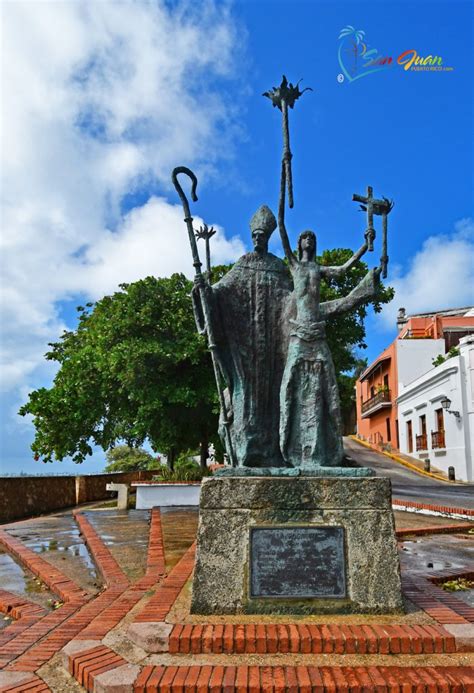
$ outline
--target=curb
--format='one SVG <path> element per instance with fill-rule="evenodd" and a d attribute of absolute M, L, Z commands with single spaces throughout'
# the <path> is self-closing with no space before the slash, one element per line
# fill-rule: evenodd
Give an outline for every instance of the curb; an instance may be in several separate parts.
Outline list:
<path fill-rule="evenodd" d="M 392 498 L 392 509 L 405 512 L 411 512 L 416 514 L 440 517 L 446 517 L 452 519 L 465 519 L 474 522 L 474 509 L 460 508 L 445 506 L 440 506 L 433 504 L 424 503 L 413 501 Z"/>
<path fill-rule="evenodd" d="M 383 455 L 393 460 L 419 474 L 448 484 L 453 484 L 460 483 L 462 482 L 451 481 L 439 475 L 429 472 L 423 470 L 392 453 L 380 450 L 367 442 L 360 439 L 353 435 L 350 435 L 349 438 L 373 451 Z"/>

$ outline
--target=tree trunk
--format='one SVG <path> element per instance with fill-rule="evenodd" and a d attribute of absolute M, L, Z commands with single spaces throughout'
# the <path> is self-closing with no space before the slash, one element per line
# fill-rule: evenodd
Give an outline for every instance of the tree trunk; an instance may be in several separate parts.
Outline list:
<path fill-rule="evenodd" d="M 167 463 L 170 470 L 173 471 L 174 469 L 174 465 L 176 458 L 176 448 L 172 447 L 173 448 L 170 448 L 167 454 Z"/>
<path fill-rule="evenodd" d="M 201 469 L 205 470 L 207 467 L 207 461 L 209 454 L 209 442 L 206 436 L 200 443 L 200 463 Z"/>

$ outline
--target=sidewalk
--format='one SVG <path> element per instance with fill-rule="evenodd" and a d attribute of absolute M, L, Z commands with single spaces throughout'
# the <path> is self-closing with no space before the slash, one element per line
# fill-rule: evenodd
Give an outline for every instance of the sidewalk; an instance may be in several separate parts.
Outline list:
<path fill-rule="evenodd" d="M 456 483 L 460 484 L 465 483 L 460 481 L 450 481 L 446 473 L 432 466 L 430 472 L 425 471 L 424 466 L 424 461 L 404 454 L 397 451 L 395 452 L 389 452 L 360 438 L 355 435 L 350 435 L 349 438 L 359 444 L 387 457 L 419 474 L 429 477 L 438 481 L 443 481 L 450 484 Z"/>

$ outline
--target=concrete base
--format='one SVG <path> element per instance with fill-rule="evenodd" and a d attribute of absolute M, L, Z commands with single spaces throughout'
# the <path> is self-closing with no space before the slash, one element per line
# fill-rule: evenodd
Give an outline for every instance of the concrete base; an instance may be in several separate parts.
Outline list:
<path fill-rule="evenodd" d="M 467 623 L 465 624 L 443 624 L 443 628 L 455 637 L 456 643 L 456 650 L 459 652 L 474 652 L 474 629 L 471 623 Z"/>
<path fill-rule="evenodd" d="M 62 660 L 63 667 L 69 672 L 69 658 L 72 656 L 84 651 L 90 650 L 94 648 L 102 645 L 102 640 L 76 640 L 72 639 L 74 640 L 69 641 L 65 647 L 60 651 L 60 655 Z"/>
<path fill-rule="evenodd" d="M 391 613 L 402 611 L 400 573 L 392 510 L 390 480 L 381 478 L 268 478 L 234 478 L 205 478 L 201 489 L 200 510 L 191 612 L 197 614 L 275 613 Z M 345 596 L 336 598 L 316 597 L 252 597 L 250 589 L 250 532 L 255 527 L 263 528 L 320 527 L 341 527 L 344 539 Z"/>
<path fill-rule="evenodd" d="M 5 671 L 0 671 L 0 691 L 5 691 L 13 689 L 31 679 L 35 676 L 34 672 Z M 22 690 L 17 688 L 16 690 Z"/>
<path fill-rule="evenodd" d="M 278 467 L 255 468 L 249 467 L 232 467 L 227 466 L 217 469 L 214 473 L 214 477 L 320 477 L 371 477 L 375 476 L 375 471 L 370 468 L 357 466 L 317 467 L 300 467 L 296 468 Z"/>
<path fill-rule="evenodd" d="M 146 651 L 152 653 L 161 653 L 169 651 L 169 637 L 174 625 L 163 622 L 140 622 L 131 624 L 128 630 L 128 637 L 137 645 Z"/>
<path fill-rule="evenodd" d="M 94 693 L 133 693 L 134 689 L 134 684 L 140 672 L 140 667 L 137 665 L 125 664 L 121 666 L 94 676 Z"/>

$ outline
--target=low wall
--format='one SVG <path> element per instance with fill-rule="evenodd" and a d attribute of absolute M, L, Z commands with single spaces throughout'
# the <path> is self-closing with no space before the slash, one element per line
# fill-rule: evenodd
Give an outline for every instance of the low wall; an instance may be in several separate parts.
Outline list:
<path fill-rule="evenodd" d="M 141 471 L 137 472 L 114 473 L 80 476 L 66 476 L 8 477 L 0 478 L 0 524 L 19 519 L 55 511 L 74 506 L 81 503 L 96 501 L 115 497 L 115 493 L 106 491 L 106 484 L 111 482 L 118 483 L 129 483 L 152 479 L 156 471 Z"/>

